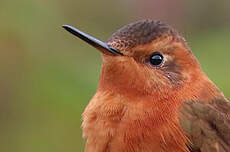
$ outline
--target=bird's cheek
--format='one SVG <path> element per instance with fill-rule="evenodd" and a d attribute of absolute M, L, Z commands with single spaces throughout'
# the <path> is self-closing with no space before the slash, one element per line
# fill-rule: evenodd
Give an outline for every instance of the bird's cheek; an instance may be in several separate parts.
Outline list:
<path fill-rule="evenodd" d="M 164 75 L 156 69 L 147 69 L 147 71 L 143 72 L 143 77 L 145 80 L 144 85 L 145 83 L 145 88 L 148 88 L 149 90 L 154 89 L 152 90 L 157 90 L 161 88 L 166 85 L 168 85 L 168 83 L 167 79 L 165 79 Z"/>

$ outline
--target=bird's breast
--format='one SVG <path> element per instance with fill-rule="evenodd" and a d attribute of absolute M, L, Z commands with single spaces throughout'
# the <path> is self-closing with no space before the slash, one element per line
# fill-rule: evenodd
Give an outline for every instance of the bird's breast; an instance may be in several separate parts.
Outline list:
<path fill-rule="evenodd" d="M 160 114 L 162 110 L 157 105 L 157 103 L 147 104 L 143 102 L 131 101 L 125 101 L 128 100 L 122 97 L 123 96 L 115 95 L 111 96 L 106 93 L 96 93 L 85 110 L 83 114 L 83 122 L 82 126 L 83 130 L 83 135 L 86 140 L 86 152 L 153 152 L 157 152 L 161 151 L 164 152 L 165 147 L 171 147 L 174 151 L 170 152 L 186 152 L 185 147 L 185 137 L 182 130 L 179 125 L 177 118 L 171 112 L 169 113 L 166 112 L 161 115 Z M 163 111 L 165 105 L 162 105 Z M 155 116 L 157 112 L 159 115 Z M 170 117 L 166 116 L 170 114 Z M 173 111 L 173 108 L 170 109 Z"/>

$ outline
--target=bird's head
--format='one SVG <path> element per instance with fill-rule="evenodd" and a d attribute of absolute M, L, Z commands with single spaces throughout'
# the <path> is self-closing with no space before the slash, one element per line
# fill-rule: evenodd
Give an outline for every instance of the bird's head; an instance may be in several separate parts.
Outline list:
<path fill-rule="evenodd" d="M 99 90 L 104 91 L 108 91 L 127 96 L 131 98 L 156 97 L 159 99 L 176 98 L 180 98 L 184 100 L 199 98 L 202 96 L 205 98 L 209 98 L 209 93 L 207 94 L 203 88 L 210 84 L 210 92 L 216 92 L 215 87 L 204 73 L 203 73 L 198 61 L 192 53 L 185 40 L 178 32 L 168 25 L 159 21 L 149 20 L 142 20 L 126 25 L 113 34 L 106 43 L 100 41 L 70 26 L 64 26 L 64 28 L 95 47 L 102 52 L 103 63 L 102 64 L 102 70 L 99 85 Z"/>
<path fill-rule="evenodd" d="M 96 93 L 83 113 L 83 128 L 84 136 L 87 140 L 86 151 L 90 149 L 93 151 L 97 148 L 106 147 L 105 151 L 118 146 L 118 151 L 133 151 L 134 148 L 138 151 L 150 151 L 154 149 L 156 151 L 180 151 L 187 152 L 187 138 L 179 123 L 179 117 L 181 106 L 185 100 L 198 100 L 203 102 L 207 102 L 214 97 L 222 96 L 216 87 L 203 72 L 197 60 L 189 48 L 184 38 L 176 31 L 166 24 L 158 21 L 148 20 L 144 20 L 126 25 L 112 35 L 110 39 L 105 43 L 70 26 L 65 25 L 64 28 L 78 37 L 95 47 L 102 52 L 102 69 L 98 89 Z"/>

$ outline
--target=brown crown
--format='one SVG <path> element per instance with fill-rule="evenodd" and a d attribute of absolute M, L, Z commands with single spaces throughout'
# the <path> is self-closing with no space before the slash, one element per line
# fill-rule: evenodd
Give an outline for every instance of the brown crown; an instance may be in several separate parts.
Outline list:
<path fill-rule="evenodd" d="M 132 48 L 138 45 L 146 44 L 156 39 L 162 35 L 164 34 L 173 35 L 177 35 L 177 32 L 171 27 L 167 24 L 157 20 L 142 20 L 140 21 L 139 21 L 126 25 L 120 29 L 111 36 L 107 42 L 110 46 L 121 50 L 126 49 Z"/>

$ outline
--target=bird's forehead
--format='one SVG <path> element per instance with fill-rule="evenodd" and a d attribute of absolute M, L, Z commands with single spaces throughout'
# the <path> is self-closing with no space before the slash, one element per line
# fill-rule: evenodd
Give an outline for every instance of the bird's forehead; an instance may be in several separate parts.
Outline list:
<path fill-rule="evenodd" d="M 136 47 L 140 45 L 144 45 L 149 43 L 163 36 L 168 35 L 175 35 L 176 33 L 176 31 L 168 25 L 159 21 L 151 20 L 142 20 L 140 21 L 139 21 L 126 25 L 120 29 L 111 36 L 107 42 L 109 46 L 120 50 L 123 51 Z"/>

